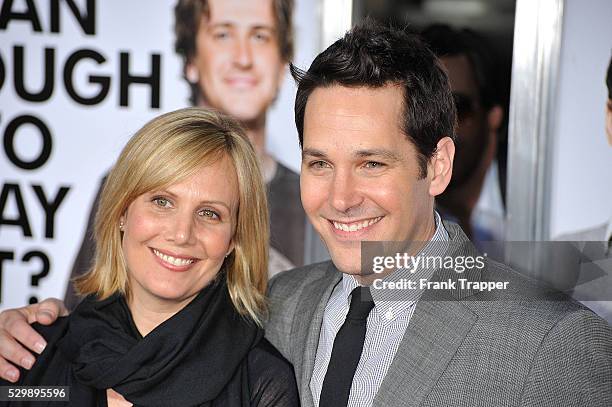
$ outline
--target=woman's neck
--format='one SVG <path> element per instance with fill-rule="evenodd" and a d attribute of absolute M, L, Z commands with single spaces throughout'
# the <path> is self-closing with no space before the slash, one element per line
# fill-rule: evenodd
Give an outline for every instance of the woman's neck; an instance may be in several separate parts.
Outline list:
<path fill-rule="evenodd" d="M 175 303 L 169 304 L 159 301 L 142 299 L 132 295 L 128 299 L 128 306 L 132 315 L 133 320 L 138 330 L 143 337 L 147 335 L 158 326 L 184 308 L 193 298 L 187 299 L 180 303 Z"/>

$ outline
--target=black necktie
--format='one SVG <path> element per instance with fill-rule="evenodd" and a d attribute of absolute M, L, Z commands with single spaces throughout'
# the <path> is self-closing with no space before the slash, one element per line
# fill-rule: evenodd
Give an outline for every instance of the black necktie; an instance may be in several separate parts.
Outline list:
<path fill-rule="evenodd" d="M 323 384 L 320 398 L 319 407 L 338 407 L 347 406 L 352 380 L 362 352 L 366 331 L 366 320 L 374 304 L 368 288 L 358 287 L 351 292 L 351 300 L 349 310 L 345 320 L 335 338 L 331 356 Z"/>

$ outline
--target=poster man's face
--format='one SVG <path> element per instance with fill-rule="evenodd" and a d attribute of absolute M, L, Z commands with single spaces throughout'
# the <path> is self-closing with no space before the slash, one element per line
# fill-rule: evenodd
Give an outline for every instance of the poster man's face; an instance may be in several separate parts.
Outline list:
<path fill-rule="evenodd" d="M 208 0 L 209 16 L 203 18 L 196 39 L 196 55 L 187 67 L 188 75 L 198 77 L 204 104 L 218 109 L 232 116 L 242 122 L 247 122 L 263 118 L 268 108 L 275 98 L 283 76 L 286 63 L 281 57 L 277 37 L 276 27 L 271 0 Z"/>
<path fill-rule="evenodd" d="M 352 88 L 337 86 L 315 89 L 308 99 L 305 113 L 301 183 L 302 202 L 309 219 L 325 243 L 337 268 L 345 273 L 360 274 L 360 241 L 427 241 L 433 221 L 433 197 L 430 193 L 430 178 L 419 179 L 420 171 L 415 148 L 401 131 L 399 125 L 403 107 L 403 93 L 399 87 L 390 85 L 380 88 Z"/>

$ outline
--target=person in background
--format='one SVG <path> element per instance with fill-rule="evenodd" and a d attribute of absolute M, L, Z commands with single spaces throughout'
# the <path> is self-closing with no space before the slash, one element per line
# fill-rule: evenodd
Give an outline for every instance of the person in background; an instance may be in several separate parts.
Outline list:
<path fill-rule="evenodd" d="M 69 406 L 81 407 L 134 405 L 143 406 L 298 406 L 297 389 L 292 368 L 263 336 L 262 323 L 266 311 L 267 251 L 268 216 L 263 182 L 255 153 L 238 124 L 229 117 L 200 109 L 190 108 L 168 113 L 151 120 L 128 142 L 110 173 L 101 195 L 95 225 L 96 257 L 92 270 L 75 281 L 78 292 L 87 296 L 69 317 L 62 318 L 49 326 L 36 326 L 49 344 L 30 370 L 21 372 L 19 385 L 42 386 L 69 386 Z"/>
<path fill-rule="evenodd" d="M 612 245 L 612 217 L 608 222 L 591 228 L 559 236 L 557 240 L 576 241 L 589 241 L 608 242 Z M 607 89 L 607 97 L 604 108 L 605 110 L 605 131 L 608 143 L 612 148 L 612 56 L 607 68 L 605 82 Z"/>
<path fill-rule="evenodd" d="M 457 146 L 451 182 L 445 192 L 436 198 L 436 205 L 442 216 L 457 221 L 469 237 L 477 244 L 482 241 L 499 240 L 504 238 L 504 208 L 499 181 L 496 157 L 498 136 L 504 115 L 499 99 L 495 77 L 495 67 L 494 58 L 484 39 L 473 31 L 465 29 L 456 29 L 446 25 L 436 24 L 423 29 L 421 35 L 446 68 L 458 113 Z"/>
<path fill-rule="evenodd" d="M 593 227 L 557 236 L 554 240 L 574 242 L 578 245 L 581 252 L 586 252 L 587 262 L 602 260 L 608 264 L 612 258 L 612 213 L 609 221 Z M 612 269 L 608 267 L 604 279 L 600 278 L 580 284 L 573 291 L 573 296 L 581 300 L 581 302 L 588 306 L 605 319 L 612 324 Z M 612 56 L 607 68 L 605 82 L 607 89 L 607 98 L 605 104 L 605 130 L 608 143 L 612 148 Z M 580 268 L 585 259 L 577 259 L 575 267 Z"/>
<path fill-rule="evenodd" d="M 179 0 L 175 8 L 175 49 L 184 61 L 184 76 L 190 87 L 191 93 L 190 102 L 195 106 L 207 106 L 228 114 L 240 122 L 256 151 L 262 167 L 268 195 L 271 227 L 270 242 L 271 246 L 269 270 L 271 275 L 283 270 L 304 264 L 304 246 L 307 220 L 300 201 L 299 175 L 277 161 L 266 149 L 266 114 L 276 97 L 283 80 L 288 62 L 292 59 L 294 50 L 292 14 L 294 9 L 294 0 Z M 94 256 L 93 223 L 97 202 L 96 198 L 90 214 L 86 231 L 71 272 L 71 279 L 83 274 L 90 269 Z M 65 296 L 68 307 L 72 309 L 80 301 L 69 282 Z"/>
<path fill-rule="evenodd" d="M 606 104 L 606 119 L 605 126 L 607 137 L 608 142 L 611 147 L 612 145 L 612 57 L 608 66 L 606 78 L 606 84 L 608 92 L 608 98 Z"/>

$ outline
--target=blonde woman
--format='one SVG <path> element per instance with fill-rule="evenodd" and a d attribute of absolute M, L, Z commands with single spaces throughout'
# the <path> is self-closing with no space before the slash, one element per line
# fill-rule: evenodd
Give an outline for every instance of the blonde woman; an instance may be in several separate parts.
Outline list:
<path fill-rule="evenodd" d="M 166 114 L 147 123 L 127 144 L 107 179 L 97 213 L 95 233 L 97 246 L 95 263 L 90 271 L 76 282 L 77 289 L 86 297 L 73 313 L 48 327 L 37 326 L 49 344 L 31 370 L 21 372 L 21 385 L 70 385 L 70 406 L 132 405 L 153 406 L 288 406 L 299 405 L 293 369 L 263 337 L 261 323 L 265 310 L 268 234 L 268 216 L 264 186 L 254 151 L 239 126 L 225 115 L 191 107 Z"/>

